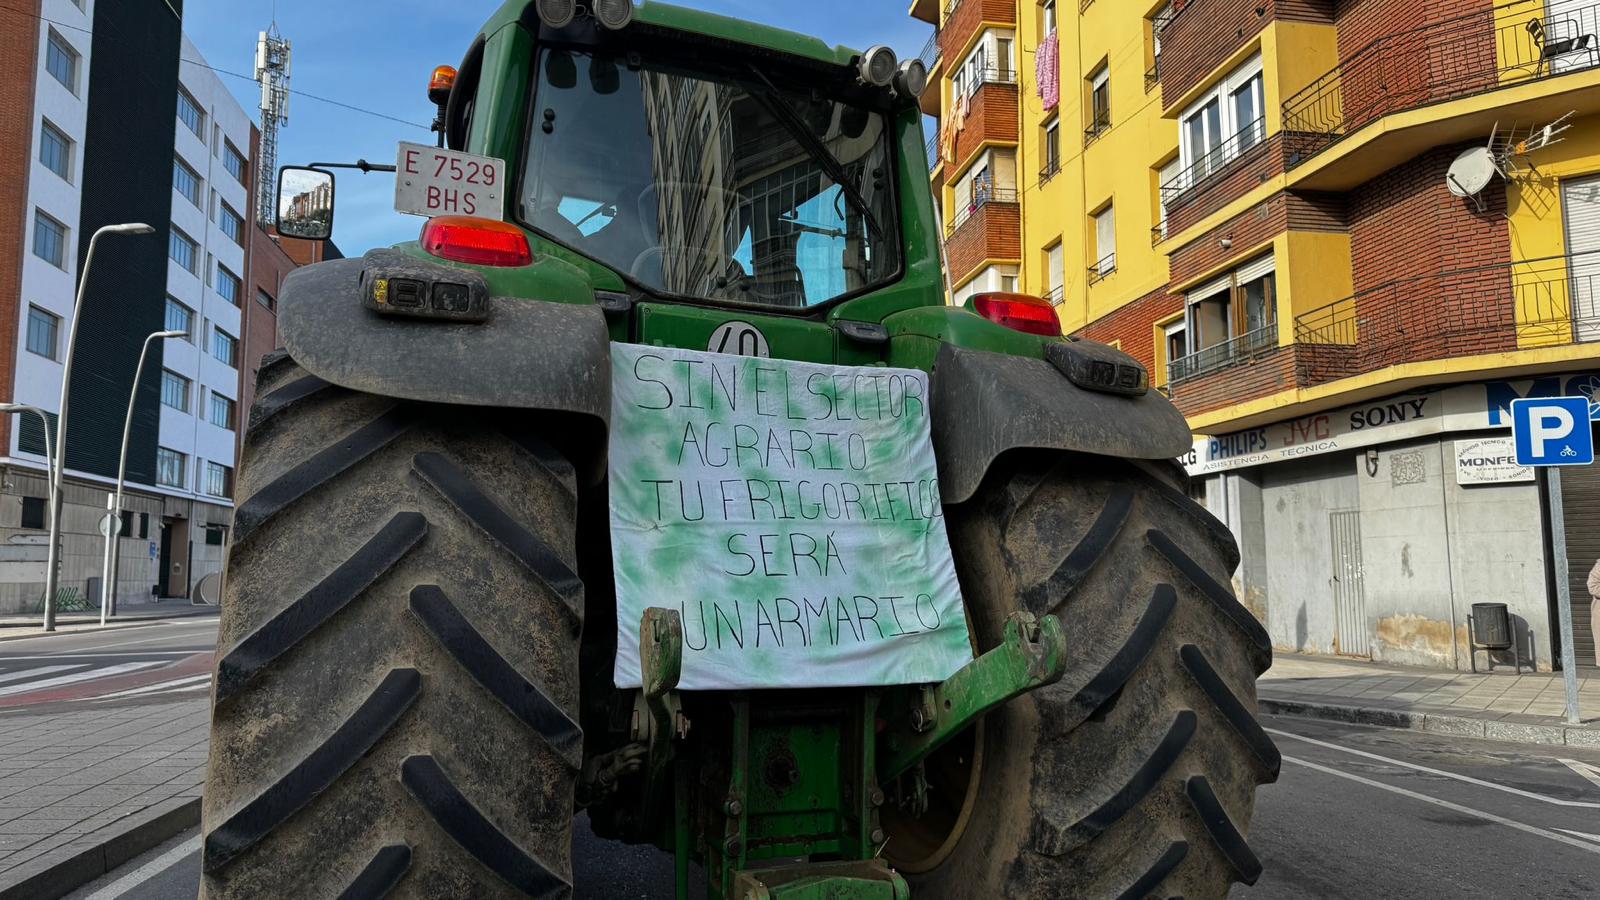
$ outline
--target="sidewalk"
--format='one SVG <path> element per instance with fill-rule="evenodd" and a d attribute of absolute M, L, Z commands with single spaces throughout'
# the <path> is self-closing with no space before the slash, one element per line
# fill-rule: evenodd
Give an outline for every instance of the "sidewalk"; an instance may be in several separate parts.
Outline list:
<path fill-rule="evenodd" d="M 199 821 L 199 802 L 207 751 L 208 700 L 193 699 L 177 702 L 104 708 L 91 703 L 62 711 L 0 715 L 0 898 L 54 897 L 105 872 Z"/>
<path fill-rule="evenodd" d="M 106 628 L 126 628 L 153 624 L 159 620 L 217 614 L 217 606 L 193 605 L 189 599 L 177 598 L 136 604 L 123 602 L 119 605 L 117 615 L 109 619 Z M 23 616 L 11 615 L 0 617 L 0 641 L 14 638 L 35 637 L 42 634 L 42 617 L 36 613 Z M 78 633 L 100 629 L 98 611 L 57 614 L 57 633 Z"/>
<path fill-rule="evenodd" d="M 1512 674 L 1509 667 L 1498 668 L 1494 674 L 1385 667 L 1371 663 L 1277 652 L 1272 667 L 1258 682 L 1259 707 L 1265 713 L 1305 716 L 1525 743 L 1600 748 L 1600 674 L 1579 670 L 1581 726 L 1566 725 L 1564 714 L 1564 686 L 1561 674 Z"/>

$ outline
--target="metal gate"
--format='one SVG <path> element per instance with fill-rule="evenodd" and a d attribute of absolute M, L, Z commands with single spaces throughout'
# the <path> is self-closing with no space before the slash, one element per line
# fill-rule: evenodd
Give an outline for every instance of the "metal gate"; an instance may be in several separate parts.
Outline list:
<path fill-rule="evenodd" d="M 1332 585 L 1336 629 L 1335 652 L 1341 655 L 1370 658 L 1368 630 L 1365 612 L 1359 510 L 1330 512 L 1333 572 Z"/>

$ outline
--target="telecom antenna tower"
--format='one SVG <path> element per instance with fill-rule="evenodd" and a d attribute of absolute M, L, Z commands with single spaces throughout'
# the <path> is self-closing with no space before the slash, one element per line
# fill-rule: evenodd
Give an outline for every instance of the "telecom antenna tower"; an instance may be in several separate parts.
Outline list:
<path fill-rule="evenodd" d="M 258 223 L 264 227 L 275 223 L 278 128 L 288 123 L 289 84 L 291 71 L 291 44 L 279 33 L 274 19 L 268 30 L 259 33 L 254 75 L 261 88 L 260 160 L 257 181 L 256 213 Z"/>

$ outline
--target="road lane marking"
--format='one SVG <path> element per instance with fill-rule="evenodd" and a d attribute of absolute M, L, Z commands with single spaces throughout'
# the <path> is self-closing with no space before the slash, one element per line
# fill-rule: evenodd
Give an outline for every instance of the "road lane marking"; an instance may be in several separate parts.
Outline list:
<path fill-rule="evenodd" d="M 19 645 L 26 645 L 42 641 L 59 642 L 76 638 L 92 639 L 97 638 L 113 638 L 120 637 L 122 633 L 136 630 L 141 632 L 150 627 L 188 630 L 199 627 L 217 627 L 220 618 L 212 617 L 202 617 L 200 622 L 187 622 L 176 620 L 167 620 L 156 624 L 80 631 L 61 631 L 25 638 L 17 638 L 3 642 L 9 650 L 14 646 L 19 650 L 23 649 Z M 106 646 L 121 646 L 124 644 L 111 644 Z"/>
<path fill-rule="evenodd" d="M 87 653 L 43 654 L 23 656 L 0 656 L 0 663 L 11 662 L 26 662 L 50 660 L 94 659 L 111 658 L 165 656 L 184 657 L 199 652 L 207 652 L 210 648 L 192 649 L 132 651 L 113 653 Z"/>
<path fill-rule="evenodd" d="M 0 675 L 0 683 L 13 681 L 32 676 L 38 676 L 56 672 L 60 672 L 84 667 L 84 663 L 76 665 L 63 665 L 36 667 Z"/>
<path fill-rule="evenodd" d="M 1600 844 L 1600 834 L 1593 834 L 1561 828 L 1556 829 L 1567 834 L 1587 839 Z"/>
<path fill-rule="evenodd" d="M 1590 764 L 1575 760 L 1563 758 L 1559 760 L 1570 768 L 1581 777 L 1593 783 L 1596 787 L 1600 787 L 1600 768 Z"/>
<path fill-rule="evenodd" d="M 86 900 L 114 900 L 170 868 L 191 854 L 200 849 L 202 838 L 198 835 L 172 848 L 160 856 L 90 895 Z"/>
<path fill-rule="evenodd" d="M 161 636 L 139 641 L 130 641 L 103 645 L 91 649 L 97 649 L 104 650 L 119 647 L 126 647 L 158 642 L 176 640 L 187 636 L 186 635 L 166 634 Z M 214 629 L 216 625 L 214 621 L 209 627 Z M 189 627 L 187 626 L 177 626 L 180 627 Z"/>
<path fill-rule="evenodd" d="M 39 690 L 48 687 L 54 687 L 128 673 L 161 665 L 166 665 L 167 661 L 148 661 L 150 662 L 127 663 L 94 669 L 4 688 L 0 688 L 0 696 L 6 696 Z"/>
<path fill-rule="evenodd" d="M 1497 815 L 1394 786 L 1305 760 L 1284 756 L 1283 761 L 1301 766 L 1447 809 L 1458 813 L 1475 817 L 1600 855 L 1600 845 L 1506 818 Z"/>
<path fill-rule="evenodd" d="M 76 698 L 78 700 L 100 700 L 179 690 L 192 690 L 198 687 L 209 688 L 209 684 L 201 685 L 195 683 L 200 682 L 209 682 L 212 676 L 208 674 L 204 674 L 131 689 L 92 697 Z"/>
<path fill-rule="evenodd" d="M 1526 798 L 1566 807 L 1600 809 L 1600 802 L 1565 800 L 1551 797 L 1443 770 L 1437 769 L 1339 745 L 1272 728 L 1265 728 L 1268 733 L 1298 740 L 1328 749 L 1375 760 L 1394 765 L 1512 794 Z"/>

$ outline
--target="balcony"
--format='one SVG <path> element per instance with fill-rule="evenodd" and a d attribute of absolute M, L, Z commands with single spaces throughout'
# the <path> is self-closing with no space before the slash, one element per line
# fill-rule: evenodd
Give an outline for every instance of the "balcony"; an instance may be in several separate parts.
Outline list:
<path fill-rule="evenodd" d="M 983 265 L 986 260 L 1019 260 L 1021 255 L 1021 231 L 1020 208 L 1017 191 L 1013 188 L 987 188 L 982 190 L 958 211 L 946 228 L 946 248 L 952 282 L 958 283 Z"/>
<path fill-rule="evenodd" d="M 939 136 L 936 132 L 925 144 L 925 151 L 927 156 L 930 175 L 938 170 L 942 162 L 940 154 L 939 141 Z"/>
<path fill-rule="evenodd" d="M 1087 286 L 1093 286 L 1116 272 L 1116 255 L 1114 251 L 1087 268 Z"/>
<path fill-rule="evenodd" d="M 1017 22 L 1017 3 L 1013 0 L 949 0 L 945 8 L 945 15 L 939 29 L 938 40 L 943 57 L 954 60 L 964 55 L 973 38 L 984 23 L 1014 27 Z"/>
<path fill-rule="evenodd" d="M 912 0 L 909 12 L 910 17 L 934 25 L 938 25 L 940 8 L 938 0 Z"/>
<path fill-rule="evenodd" d="M 1295 319 L 1295 341 L 1301 348 L 1297 377 L 1305 387 L 1401 364 L 1534 348 L 1600 342 L 1600 250 L 1587 253 L 1447 272 L 1393 282 L 1303 314 Z"/>
<path fill-rule="evenodd" d="M 1111 129 L 1110 109 L 1098 109 L 1093 112 L 1090 124 L 1085 128 L 1084 145 L 1086 149 Z"/>
<path fill-rule="evenodd" d="M 1183 381 L 1258 357 L 1278 348 L 1278 325 L 1274 322 L 1225 341 L 1173 360 L 1169 364 L 1169 381 L 1175 385 Z"/>
<path fill-rule="evenodd" d="M 1015 71 L 1008 68 L 988 68 L 964 86 L 956 108 L 949 113 L 944 127 L 956 127 L 957 131 L 954 141 L 954 163 L 964 165 L 986 143 L 1016 144 L 1018 140 L 1019 102 Z"/>
<path fill-rule="evenodd" d="M 1179 233 L 1256 186 L 1263 180 L 1281 172 L 1282 154 L 1266 149 L 1279 142 L 1276 135 L 1269 141 L 1266 136 L 1265 119 L 1261 118 L 1246 125 L 1236 133 L 1197 158 L 1161 186 L 1161 201 L 1168 220 L 1160 238 Z"/>
<path fill-rule="evenodd" d="M 938 41 L 939 34 L 937 28 L 930 36 L 918 58 L 926 68 L 928 75 L 927 85 L 919 98 L 919 106 L 924 115 L 931 116 L 936 118 L 940 116 L 941 91 L 940 86 L 941 74 L 938 67 L 943 57 Z"/>
<path fill-rule="evenodd" d="M 1452 19 L 1377 38 L 1283 103 L 1286 167 L 1294 169 L 1385 116 L 1432 104 L 1600 67 L 1600 3 L 1579 7 L 1564 4 L 1555 15 L 1547 15 L 1543 0 L 1518 0 Z"/>

